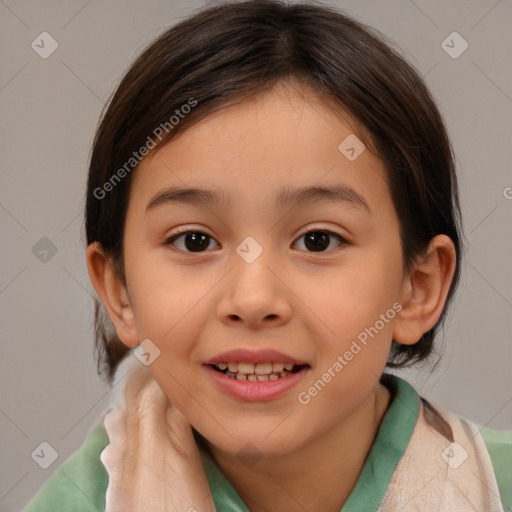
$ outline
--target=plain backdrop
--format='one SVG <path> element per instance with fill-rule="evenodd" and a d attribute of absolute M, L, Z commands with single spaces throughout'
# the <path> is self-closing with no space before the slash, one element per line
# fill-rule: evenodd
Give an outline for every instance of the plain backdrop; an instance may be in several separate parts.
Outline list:
<path fill-rule="evenodd" d="M 84 0 L 55 1 L 0 0 L 1 68 L 0 72 L 1 148 L 0 224 L 1 228 L 0 307 L 2 320 L 0 422 L 1 439 L 0 511 L 21 510 L 47 479 L 80 445 L 107 406 L 110 388 L 97 377 L 93 356 L 93 290 L 87 275 L 81 231 L 84 190 L 89 152 L 101 109 L 127 67 L 146 44 L 170 26 L 204 5 L 200 1 Z M 393 39 L 426 80 L 446 120 L 457 158 L 465 226 L 469 245 L 460 288 L 444 332 L 436 344 L 444 355 L 436 372 L 427 368 L 400 373 L 424 396 L 478 423 L 500 429 L 512 427 L 512 272 L 512 184 L 511 159 L 512 107 L 512 2 L 508 0 L 394 0 L 374 1 L 339 0 L 324 3 L 339 7 Z M 58 452 L 58 459 L 47 469 L 42 469 L 30 455 L 45 440 Z M 45 59 L 31 46 L 45 31 L 59 44 L 55 52 Z M 468 48 L 455 59 L 441 45 L 455 30 L 457 45 L 468 43 Z"/>

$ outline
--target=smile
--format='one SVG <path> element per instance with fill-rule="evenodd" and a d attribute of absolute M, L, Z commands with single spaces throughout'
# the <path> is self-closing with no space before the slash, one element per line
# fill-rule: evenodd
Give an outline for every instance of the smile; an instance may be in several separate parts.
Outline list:
<path fill-rule="evenodd" d="M 306 364 L 297 365 L 293 363 L 271 363 L 218 362 L 205 364 L 204 368 L 217 389 L 233 398 L 243 402 L 258 402 L 276 399 L 284 395 L 300 384 L 312 368 Z"/>

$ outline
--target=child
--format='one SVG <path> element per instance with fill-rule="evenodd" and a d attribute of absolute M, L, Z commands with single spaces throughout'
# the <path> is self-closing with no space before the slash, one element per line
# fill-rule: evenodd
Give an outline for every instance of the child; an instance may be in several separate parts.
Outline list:
<path fill-rule="evenodd" d="M 62 465 L 28 506 L 27 511 L 309 511 L 313 512 L 364 511 L 503 511 L 512 509 L 512 433 L 487 430 L 418 396 L 407 382 L 383 371 L 427 360 L 459 281 L 463 246 L 457 183 L 451 146 L 440 113 L 418 74 L 377 32 L 326 6 L 260 0 L 211 6 L 168 30 L 141 54 L 122 80 L 101 120 L 92 149 L 86 200 L 87 264 L 91 281 L 116 331 L 96 304 L 97 359 L 114 389 L 110 410 L 89 433 L 81 449 Z"/>

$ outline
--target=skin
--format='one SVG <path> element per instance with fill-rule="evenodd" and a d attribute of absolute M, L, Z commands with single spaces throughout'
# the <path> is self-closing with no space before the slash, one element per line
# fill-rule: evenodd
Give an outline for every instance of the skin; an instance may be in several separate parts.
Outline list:
<path fill-rule="evenodd" d="M 145 158 L 134 173 L 124 233 L 124 249 L 127 290 L 113 271 L 97 242 L 86 249 L 90 278 L 123 342 L 132 348 L 148 337 L 162 352 L 148 368 L 172 404 L 206 438 L 210 452 L 252 512 L 320 510 L 338 512 L 353 488 L 390 402 L 390 392 L 378 382 L 387 360 L 392 340 L 411 345 L 436 323 L 443 309 L 455 267 L 454 243 L 444 235 L 435 236 L 426 254 L 407 276 L 403 274 L 398 220 L 385 179 L 383 162 L 367 148 L 355 161 L 349 161 L 337 147 L 351 133 L 359 134 L 358 126 L 346 116 L 340 117 L 315 92 L 289 85 L 277 87 L 216 112 L 183 132 L 159 151 Z M 245 402 L 220 393 L 203 367 L 203 362 L 224 351 L 238 348 L 274 348 L 308 363 L 311 369 L 299 385 L 278 398 L 263 402 Z M 273 206 L 276 190 L 288 187 L 347 184 L 366 199 L 371 213 L 353 204 L 325 200 L 277 209 Z M 308 389 L 350 346 L 359 333 L 376 322 L 397 301 L 403 309 L 307 404 L 300 404 L 297 394 Z M 157 192 L 170 185 L 221 189 L 231 196 L 231 207 L 166 203 L 145 214 L 146 205 Z M 186 252 L 185 236 L 166 246 L 165 240 L 182 228 L 203 232 L 212 237 L 203 252 Z M 327 250 L 319 253 L 306 244 L 304 234 L 320 230 L 334 231 L 351 243 L 342 245 L 332 236 Z M 260 256 L 252 263 L 245 262 L 234 249 L 249 235 L 264 248 Z M 237 454 L 250 441 L 262 457 L 250 468 Z"/>

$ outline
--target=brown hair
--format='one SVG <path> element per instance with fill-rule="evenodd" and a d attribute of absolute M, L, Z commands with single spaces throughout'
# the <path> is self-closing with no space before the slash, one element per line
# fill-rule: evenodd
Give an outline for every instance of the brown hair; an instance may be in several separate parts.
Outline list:
<path fill-rule="evenodd" d="M 132 173 L 119 171 L 154 134 L 158 126 L 168 127 L 160 137 L 158 147 L 209 114 L 283 81 L 295 82 L 320 93 L 332 107 L 347 113 L 364 129 L 364 142 L 383 160 L 393 201 L 400 223 L 404 271 L 408 271 L 416 258 L 425 252 L 431 239 L 438 234 L 446 234 L 454 243 L 457 255 L 456 269 L 442 314 L 436 325 L 412 345 L 401 345 L 393 341 L 388 367 L 402 367 L 424 360 L 432 351 L 434 337 L 442 325 L 460 277 L 462 246 L 461 217 L 453 153 L 443 120 L 433 98 L 417 72 L 381 33 L 332 8 L 310 2 L 288 4 L 275 0 L 250 0 L 205 8 L 168 29 L 146 48 L 127 71 L 111 98 L 97 129 L 91 155 L 86 195 L 85 222 L 87 245 L 99 241 L 125 284 L 123 260 L 123 233 Z M 129 350 L 119 339 L 101 304 L 96 300 L 95 323 L 98 372 L 111 383 L 117 366 Z M 174 125 L 168 121 L 191 99 L 197 103 Z M 115 173 L 124 178 L 112 182 Z M 114 184 L 106 191 L 105 183 Z"/>

